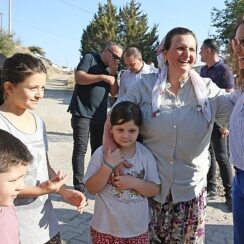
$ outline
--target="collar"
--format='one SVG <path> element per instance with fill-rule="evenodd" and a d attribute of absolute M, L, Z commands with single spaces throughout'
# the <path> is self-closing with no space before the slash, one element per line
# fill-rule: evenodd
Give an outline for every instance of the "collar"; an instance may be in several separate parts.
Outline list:
<path fill-rule="evenodd" d="M 218 66 L 222 64 L 223 62 L 223 60 L 220 60 L 218 61 L 211 66 L 209 68 L 206 64 L 207 69 L 209 70 Z"/>
<path fill-rule="evenodd" d="M 142 62 L 142 67 L 136 72 L 135 73 L 137 74 L 141 72 L 144 67 L 144 62 Z"/>

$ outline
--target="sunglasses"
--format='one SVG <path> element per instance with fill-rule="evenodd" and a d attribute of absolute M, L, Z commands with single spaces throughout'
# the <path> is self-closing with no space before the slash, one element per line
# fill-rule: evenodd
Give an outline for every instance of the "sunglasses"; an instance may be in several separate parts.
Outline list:
<path fill-rule="evenodd" d="M 122 59 L 115 54 L 109 49 L 107 49 L 112 55 L 112 59 L 115 61 L 119 61 L 120 63 L 121 60 Z"/>
<path fill-rule="evenodd" d="M 233 46 L 237 46 L 237 45 L 243 48 L 244 46 L 244 38 L 240 38 L 238 39 L 233 38 L 231 41 L 231 45 Z"/>

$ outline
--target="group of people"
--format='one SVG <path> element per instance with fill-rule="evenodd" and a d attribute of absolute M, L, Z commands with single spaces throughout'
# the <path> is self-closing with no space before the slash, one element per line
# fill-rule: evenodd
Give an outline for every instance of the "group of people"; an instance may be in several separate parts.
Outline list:
<path fill-rule="evenodd" d="M 0 236 L 4 238 L 5 243 L 18 243 L 18 228 L 13 201 L 16 208 L 19 223 L 21 243 L 61 243 L 57 220 L 48 194 L 54 192 L 61 194 L 67 202 L 71 203 L 81 212 L 86 203 L 85 189 L 96 196 L 94 213 L 91 223 L 91 237 L 94 244 L 107 243 L 204 243 L 207 192 L 214 194 L 215 189 L 211 187 L 210 175 L 207 186 L 207 175 L 215 174 L 209 170 L 210 165 L 215 168 L 213 159 L 210 164 L 208 147 L 218 162 L 225 191 L 226 203 L 229 208 L 233 208 L 234 230 L 234 244 L 244 243 L 244 155 L 243 151 L 244 53 L 244 18 L 238 25 L 231 43 L 238 65 L 238 73 L 235 92 L 228 93 L 234 86 L 233 77 L 229 70 L 218 57 L 219 50 L 212 39 L 205 40 L 201 48 L 200 54 L 206 65 L 201 71 L 201 76 L 193 69 L 197 55 L 197 40 L 195 34 L 187 28 L 178 27 L 168 31 L 157 52 L 159 63 L 159 70 L 144 63 L 140 51 L 133 46 L 125 50 L 117 43 L 108 43 L 100 54 L 95 53 L 87 54 L 82 57 L 75 73 L 75 88 L 68 110 L 72 115 L 71 121 L 74 143 L 72 161 L 74 190 L 64 186 L 66 175 L 60 172 L 55 173 L 49 163 L 47 155 L 48 147 L 45 125 L 41 118 L 30 111 L 36 108 L 39 101 L 43 96 L 46 79 L 46 69 L 40 60 L 28 54 L 16 54 L 5 60 L 1 74 L 0 137 Z M 86 172 L 84 172 L 84 159 L 90 135 L 92 156 Z M 121 76 L 119 87 L 115 77 L 122 57 L 128 69 Z M 107 102 L 108 94 L 115 95 L 121 94 L 107 117 Z M 231 196 L 232 171 L 229 162 L 234 165 L 235 171 Z M 228 158 L 227 134 L 229 138 L 230 161 Z"/>

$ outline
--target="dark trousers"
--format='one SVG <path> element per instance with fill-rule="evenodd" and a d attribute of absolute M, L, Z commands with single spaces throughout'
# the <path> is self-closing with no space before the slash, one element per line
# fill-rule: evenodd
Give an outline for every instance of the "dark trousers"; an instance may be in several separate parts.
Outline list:
<path fill-rule="evenodd" d="M 85 156 L 87 149 L 89 137 L 90 134 L 91 155 L 98 147 L 102 145 L 104 125 L 105 121 L 97 121 L 92 119 L 84 118 L 72 115 L 71 121 L 71 125 L 73 129 L 73 142 L 74 140 L 73 147 L 72 163 L 73 171 L 73 184 L 75 189 L 83 191 L 84 186 L 83 184 L 84 170 Z"/>
<path fill-rule="evenodd" d="M 218 163 L 221 177 L 225 191 L 225 196 L 227 197 L 231 197 L 232 174 L 232 170 L 231 166 L 229 162 L 229 157 L 227 143 L 227 139 L 221 137 L 220 128 L 217 124 L 214 124 L 213 133 L 212 131 L 210 148 L 209 148 L 211 159 L 211 164 L 207 177 L 207 190 L 210 191 L 216 191 L 216 160 Z"/>

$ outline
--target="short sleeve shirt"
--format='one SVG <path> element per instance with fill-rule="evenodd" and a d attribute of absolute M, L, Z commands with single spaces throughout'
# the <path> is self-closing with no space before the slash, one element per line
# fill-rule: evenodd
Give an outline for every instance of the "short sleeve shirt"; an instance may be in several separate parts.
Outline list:
<path fill-rule="evenodd" d="M 117 237 L 126 238 L 137 236 L 144 233 L 148 230 L 148 226 L 150 219 L 148 203 L 147 197 L 142 196 L 132 190 L 126 190 L 120 191 L 108 183 L 104 188 L 102 192 L 96 194 L 96 198 L 93 219 L 92 217 L 91 226 L 100 233 L 106 233 Z M 136 153 L 130 158 L 126 160 L 133 165 L 131 168 L 126 169 L 124 173 L 141 179 L 146 181 L 153 182 L 158 185 L 160 184 L 159 174 L 158 176 L 156 161 L 151 152 L 143 145 L 137 142 L 136 147 Z M 99 147 L 93 154 L 83 181 L 85 182 L 100 169 L 103 162 L 103 147 Z"/>
<path fill-rule="evenodd" d="M 76 84 L 74 90 L 71 101 L 69 106 L 68 111 L 74 115 L 86 118 L 93 118 L 97 120 L 105 120 L 107 111 L 107 100 L 110 87 L 109 84 L 102 80 L 92 84 L 86 85 Z M 109 74 L 106 68 L 107 68 L 102 61 L 99 54 L 93 53 L 89 54 L 86 54 L 80 61 L 77 67 L 76 71 L 83 71 L 89 74 L 103 74 L 107 75 Z"/>
<path fill-rule="evenodd" d="M 0 243 L 9 244 L 18 244 L 20 243 L 19 236 L 19 228 L 18 221 L 15 210 L 15 209 L 13 205 L 8 207 L 0 207 Z"/>
<path fill-rule="evenodd" d="M 205 78 L 210 78 L 219 88 L 224 89 L 230 89 L 234 88 L 234 77 L 232 72 L 228 66 L 222 61 L 216 62 L 213 66 L 209 67 L 206 65 L 201 68 L 200 75 Z"/>

